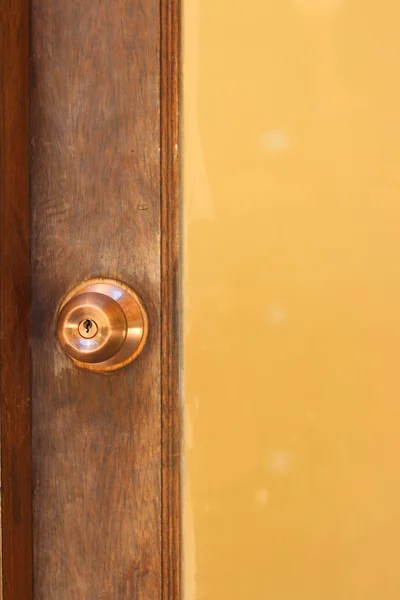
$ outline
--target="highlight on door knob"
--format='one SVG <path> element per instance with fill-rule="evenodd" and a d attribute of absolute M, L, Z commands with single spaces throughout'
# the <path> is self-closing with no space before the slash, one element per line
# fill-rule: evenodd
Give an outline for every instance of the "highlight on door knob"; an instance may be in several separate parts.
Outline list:
<path fill-rule="evenodd" d="M 79 366 L 93 371 L 106 372 L 116 370 L 128 364 L 138 356 L 144 347 L 148 332 L 148 317 L 142 302 L 134 291 L 125 284 L 113 279 L 94 279 L 80 283 L 64 299 L 59 310 L 57 324 L 57 335 L 61 346 L 68 356 Z"/>

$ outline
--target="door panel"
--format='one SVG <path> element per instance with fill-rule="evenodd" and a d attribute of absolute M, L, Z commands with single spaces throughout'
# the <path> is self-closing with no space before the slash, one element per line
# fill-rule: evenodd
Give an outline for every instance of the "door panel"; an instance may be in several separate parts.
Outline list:
<path fill-rule="evenodd" d="M 118 598 L 159 598 L 161 589 L 160 424 L 160 160 L 159 63 L 160 41 L 158 0 L 109 2 L 32 0 L 31 160 L 32 250 L 32 339 L 33 519 L 35 599 Z M 81 280 L 112 275 L 133 287 L 145 303 L 150 320 L 149 338 L 143 353 L 133 364 L 108 377 L 77 368 L 61 350 L 55 337 L 55 316 L 62 297 Z"/>
<path fill-rule="evenodd" d="M 1 82 L 0 131 L 0 254 L 1 511 L 2 600 L 31 600 L 35 598 L 179 598 L 179 471 L 178 332 L 179 299 L 178 162 L 178 0 L 99 2 L 3 1 L 0 12 L 0 78 Z M 64 354 L 56 339 L 57 312 L 66 294 L 79 283 L 93 277 L 118 279 L 132 287 L 144 302 L 149 316 L 149 336 L 141 356 L 123 369 L 107 375 L 81 369 Z M 33 531 L 31 503 L 33 490 Z"/>
<path fill-rule="evenodd" d="M 185 600 L 321 600 L 397 600 L 400 581 L 400 480 L 399 471 L 400 437 L 398 342 L 400 336 L 399 153 L 399 4 L 393 0 L 252 0 L 247 3 L 206 0 L 186 0 L 184 14 L 183 89 L 184 105 L 184 394 L 186 406 L 184 498 Z"/>

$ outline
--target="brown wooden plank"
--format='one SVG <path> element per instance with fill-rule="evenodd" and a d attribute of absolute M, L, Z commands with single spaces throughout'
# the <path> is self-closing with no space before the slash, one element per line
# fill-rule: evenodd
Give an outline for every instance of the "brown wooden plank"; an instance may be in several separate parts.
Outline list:
<path fill-rule="evenodd" d="M 32 193 L 32 366 L 34 493 L 34 580 L 35 600 L 157 599 L 161 597 L 161 494 L 160 187 L 160 0 L 68 0 L 32 0 L 32 89 L 31 93 Z M 149 342 L 140 357 L 125 369 L 108 376 L 80 370 L 59 349 L 55 336 L 55 315 L 62 296 L 79 281 L 96 276 L 117 277 L 134 288 L 146 304 L 150 321 Z"/>
<path fill-rule="evenodd" d="M 162 162 L 162 209 L 161 213 L 162 233 L 161 251 L 162 255 L 162 374 L 162 492 L 163 510 L 162 514 L 163 588 L 163 600 L 177 600 L 181 599 L 180 576 L 180 420 L 179 385 L 179 334 L 180 312 L 179 207 L 179 18 L 179 0 L 161 0 L 161 152 Z"/>
<path fill-rule="evenodd" d="M 30 433 L 29 300 L 29 54 L 29 2 L 25 0 L 1 0 L 0 5 L 0 279 L 0 333 L 1 458 L 2 581 L 3 579 L 3 600 L 28 600 L 32 598 Z"/>

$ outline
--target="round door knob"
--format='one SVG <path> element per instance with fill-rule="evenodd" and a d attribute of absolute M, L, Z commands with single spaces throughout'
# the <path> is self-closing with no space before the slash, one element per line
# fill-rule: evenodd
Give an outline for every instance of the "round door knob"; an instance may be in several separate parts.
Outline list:
<path fill-rule="evenodd" d="M 107 372 L 120 368 L 130 362 L 139 355 L 145 343 L 147 337 L 148 323 L 147 315 L 143 304 L 133 290 L 124 284 L 110 279 L 98 279 L 84 282 L 72 290 L 63 301 L 59 311 L 57 323 L 57 335 L 62 348 L 66 353 L 77 365 L 91 370 Z"/>
<path fill-rule="evenodd" d="M 66 303 L 60 312 L 58 322 L 58 333 L 61 344 L 66 353 L 73 359 L 88 363 L 99 363 L 111 359 L 121 348 L 125 340 L 127 332 L 127 324 L 125 316 L 121 308 L 117 302 L 107 295 L 95 292 L 87 292 L 75 296 Z"/>

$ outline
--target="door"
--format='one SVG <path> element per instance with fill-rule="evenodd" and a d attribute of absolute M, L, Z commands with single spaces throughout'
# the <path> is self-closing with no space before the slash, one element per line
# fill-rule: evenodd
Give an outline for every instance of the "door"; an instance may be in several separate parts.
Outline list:
<path fill-rule="evenodd" d="M 177 143 L 177 2 L 173 0 L 119 0 L 112 2 L 37 0 L 6 0 L 1 3 L 1 363 L 1 396 L 3 600 L 54 599 L 178 598 L 179 423 L 177 405 Z M 81 319 L 73 330 L 71 311 L 88 310 L 88 297 L 98 317 Z M 95 339 L 106 354 L 100 359 L 89 355 Z M 78 356 L 73 357 L 75 336 L 80 331 Z M 128 338 L 136 335 L 140 343 L 127 349 Z M 120 295 L 125 295 L 131 310 L 121 304 Z M 82 284 L 86 294 L 75 296 Z M 107 296 L 106 281 L 114 291 Z"/>
<path fill-rule="evenodd" d="M 246 3 L 223 0 L 185 0 L 181 17 L 183 112 L 178 114 L 178 0 L 30 0 L 2 0 L 0 14 L 0 118 L 1 156 L 0 319 L 2 600 L 170 600 L 373 600 L 398 598 L 400 521 L 398 371 L 400 277 L 399 264 L 399 9 L 396 0 L 250 0 Z M 178 122 L 183 119 L 183 212 L 178 212 Z M 180 544 L 180 413 L 184 414 L 182 527 L 183 553 Z M 178 403 L 179 319 L 183 333 L 182 411 Z M 180 224 L 184 233 L 183 254 L 178 254 Z M 179 281 L 185 310 L 180 312 Z"/>

